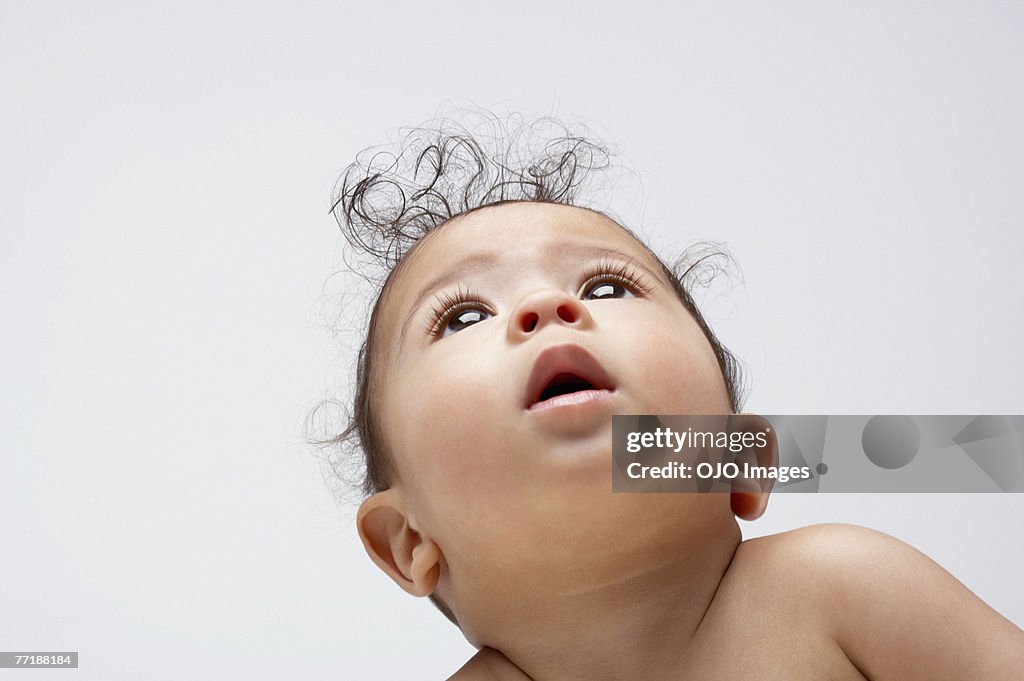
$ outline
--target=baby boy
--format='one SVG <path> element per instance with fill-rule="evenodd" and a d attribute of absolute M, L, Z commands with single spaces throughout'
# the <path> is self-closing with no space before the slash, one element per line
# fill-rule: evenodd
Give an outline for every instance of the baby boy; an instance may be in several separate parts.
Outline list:
<path fill-rule="evenodd" d="M 388 271 L 372 314 L 360 362 L 352 424 L 338 441 L 357 442 L 365 455 L 367 496 L 357 515 L 358 530 L 370 558 L 406 592 L 430 597 L 480 651 L 451 678 L 571 681 L 691 679 L 1003 679 L 1024 679 L 1024 632 L 992 610 L 930 559 L 893 538 L 862 528 L 826 524 L 743 542 L 736 518 L 755 519 L 764 512 L 769 491 L 737 487 L 731 493 L 681 494 L 611 493 L 612 414 L 732 414 L 739 410 L 736 365 L 701 317 L 681 278 L 622 225 L 574 200 L 581 175 L 600 165 L 601 147 L 567 134 L 519 166 L 486 151 L 476 138 L 442 128 L 411 133 L 401 153 L 350 168 L 339 188 L 338 213 L 351 243 L 384 259 Z"/>

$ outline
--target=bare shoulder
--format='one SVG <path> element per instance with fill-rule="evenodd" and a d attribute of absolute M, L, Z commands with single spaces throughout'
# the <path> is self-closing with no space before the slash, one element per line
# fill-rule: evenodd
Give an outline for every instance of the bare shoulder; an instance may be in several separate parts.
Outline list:
<path fill-rule="evenodd" d="M 738 573 L 762 584 L 774 583 L 780 597 L 799 604 L 804 616 L 826 631 L 867 679 L 1017 679 L 1024 661 L 1024 632 L 993 610 L 939 565 L 904 542 L 880 532 L 851 525 L 830 524 L 813 526 L 742 543 L 735 560 Z"/>
<path fill-rule="evenodd" d="M 753 569 L 772 579 L 787 576 L 797 577 L 804 581 L 805 586 L 832 586 L 832 581 L 858 568 L 880 567 L 882 562 L 898 556 L 927 558 L 908 545 L 886 534 L 863 527 L 846 524 L 818 524 L 778 534 L 761 537 L 743 542 L 736 554 L 742 569 L 749 570 Z"/>
<path fill-rule="evenodd" d="M 782 566 L 803 565 L 825 561 L 839 552 L 848 551 L 860 552 L 873 549 L 888 543 L 909 546 L 886 534 L 864 527 L 847 524 L 817 524 L 781 533 L 748 540 L 741 544 L 742 549 L 759 553 L 761 558 L 768 559 Z"/>
<path fill-rule="evenodd" d="M 769 586 L 780 596 L 801 596 L 800 601 L 813 602 L 829 594 L 837 577 L 871 560 L 872 556 L 885 555 L 895 544 L 910 550 L 910 547 L 887 535 L 862 527 L 840 524 L 821 524 L 743 541 L 737 551 L 729 571 L 737 573 L 737 578 L 745 583 L 755 583 L 759 586 Z"/>
<path fill-rule="evenodd" d="M 743 541 L 738 548 L 729 569 L 729 586 L 748 595 L 743 601 L 766 601 L 761 606 L 769 608 L 775 621 L 797 623 L 811 631 L 829 633 L 831 604 L 837 576 L 850 570 L 858 563 L 880 549 L 880 544 L 896 539 L 868 529 L 851 525 L 830 524 L 810 526 L 782 533 Z"/>
<path fill-rule="evenodd" d="M 513 664 L 503 655 L 494 649 L 485 647 L 476 653 L 467 663 L 448 679 L 448 681 L 530 681 L 529 677 Z"/>

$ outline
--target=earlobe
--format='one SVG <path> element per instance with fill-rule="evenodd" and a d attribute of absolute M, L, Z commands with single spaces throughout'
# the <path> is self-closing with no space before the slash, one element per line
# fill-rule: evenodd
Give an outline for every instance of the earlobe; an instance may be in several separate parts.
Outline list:
<path fill-rule="evenodd" d="M 752 414 L 740 414 L 730 417 L 730 431 L 748 433 L 755 436 L 756 441 L 765 443 L 748 448 L 737 457 L 736 461 L 742 468 L 745 464 L 767 468 L 776 468 L 778 464 L 778 450 L 775 432 L 767 420 Z M 736 516 L 744 520 L 752 521 L 760 517 L 766 509 L 774 479 L 767 476 L 757 479 L 747 479 L 742 476 L 733 481 L 730 499 L 731 509 Z"/>
<path fill-rule="evenodd" d="M 363 501 L 356 518 L 357 528 L 365 549 L 373 562 L 404 590 L 415 596 L 426 596 L 433 593 L 440 578 L 441 552 L 437 544 L 411 527 L 403 496 L 393 488 L 376 494 Z"/>

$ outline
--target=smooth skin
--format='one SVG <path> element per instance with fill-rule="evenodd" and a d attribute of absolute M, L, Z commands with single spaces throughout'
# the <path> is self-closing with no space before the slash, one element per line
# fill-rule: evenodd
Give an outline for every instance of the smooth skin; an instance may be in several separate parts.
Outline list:
<path fill-rule="evenodd" d="M 644 247 L 613 221 L 594 211 L 552 204 L 516 203 L 488 207 L 455 218 L 423 239 L 403 262 L 382 296 L 373 401 L 397 476 L 389 489 L 370 496 L 360 508 L 356 523 L 369 556 L 398 585 L 415 596 L 438 595 L 455 614 L 465 636 L 481 651 L 451 678 L 557 681 L 620 679 L 1012 679 L 1024 668 L 1024 632 L 997 614 L 921 553 L 885 535 L 850 526 L 820 526 L 743 542 L 735 518 L 755 519 L 765 510 L 769 491 L 735 487 L 724 494 L 611 494 L 610 440 L 612 414 L 728 414 L 728 394 L 711 347 Z M 531 409 L 527 378 L 541 352 L 563 344 L 582 348 L 602 365 L 614 387 L 599 399 L 545 410 Z"/>
<path fill-rule="evenodd" d="M 1024 632 L 994 611 L 928 557 L 892 537 L 868 529 L 847 525 L 819 525 L 741 543 L 704 622 L 691 640 L 677 642 L 683 653 L 677 666 L 654 673 L 641 667 L 623 679 L 792 679 L 951 680 L 975 679 L 1009 681 L 1021 678 L 1024 667 Z M 484 648 L 450 679 L 457 680 L 508 680 L 576 678 L 572 676 L 529 676 L 498 651 Z"/>

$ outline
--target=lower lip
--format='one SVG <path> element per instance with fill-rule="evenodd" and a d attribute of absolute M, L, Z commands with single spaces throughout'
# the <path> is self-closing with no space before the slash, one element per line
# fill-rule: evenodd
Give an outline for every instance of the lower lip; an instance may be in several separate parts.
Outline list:
<path fill-rule="evenodd" d="M 538 411 L 579 406 L 602 400 L 611 395 L 611 391 L 606 389 L 592 389 L 558 396 L 536 403 L 529 407 L 528 411 Z"/>

